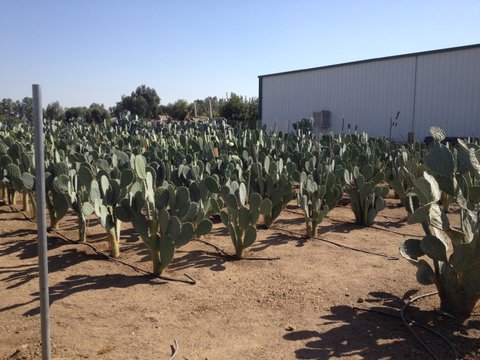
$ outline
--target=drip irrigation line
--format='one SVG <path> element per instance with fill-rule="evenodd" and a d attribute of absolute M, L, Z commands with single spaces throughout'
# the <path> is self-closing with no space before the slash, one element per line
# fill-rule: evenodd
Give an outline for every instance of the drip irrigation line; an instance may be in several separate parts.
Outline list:
<path fill-rule="evenodd" d="M 18 213 L 22 214 L 25 218 L 27 220 L 34 223 L 35 222 L 34 218 L 29 217 L 25 212 L 20 210 L 13 206 L 7 203 L 3 200 L 3 205 L 5 205 L 11 209 L 12 213 Z"/>
<path fill-rule="evenodd" d="M 196 281 L 192 277 L 185 273 L 183 275 L 189 280 L 174 278 L 162 275 L 157 275 L 149 271 L 143 269 L 125 261 L 115 258 L 114 258 L 98 249 L 97 247 L 92 244 L 86 242 L 82 242 L 71 239 L 61 232 L 53 228 L 49 227 L 47 229 L 48 232 L 54 232 L 59 235 L 65 241 L 71 244 L 79 245 L 83 245 L 88 247 L 92 249 L 96 254 L 106 259 L 129 267 L 136 271 L 145 275 L 167 281 L 174 282 L 180 282 L 192 285 L 196 285 Z M 26 215 L 25 212 L 21 211 L 13 206 L 8 204 L 5 204 L 14 212 L 21 213 L 27 220 L 31 222 L 35 222 L 34 220 Z"/>
<path fill-rule="evenodd" d="M 62 237 L 66 241 L 72 244 L 81 245 L 87 246 L 93 250 L 96 254 L 105 258 L 108 260 L 127 266 L 131 268 L 136 271 L 152 277 L 167 281 L 176 282 L 180 282 L 192 285 L 196 285 L 196 281 L 192 277 L 187 274 L 183 275 L 190 280 L 181 279 L 169 277 L 162 275 L 157 275 L 149 271 L 143 269 L 125 261 L 121 260 L 117 258 L 114 258 L 98 249 L 97 247 L 92 244 L 84 242 L 80 242 L 69 238 L 62 233 L 55 229 L 49 227 L 48 230 L 56 233 Z"/>
<path fill-rule="evenodd" d="M 404 236 L 421 238 L 422 237 L 421 235 L 404 233 L 395 231 L 380 227 L 372 225 L 367 225 L 367 227 L 383 231 L 399 235 Z"/>
<path fill-rule="evenodd" d="M 381 216 L 387 219 L 402 221 L 407 221 L 408 217 L 403 217 L 401 218 L 389 216 L 382 214 L 378 214 L 378 216 Z"/>
<path fill-rule="evenodd" d="M 416 296 L 406 301 L 400 312 L 401 319 L 407 328 L 410 333 L 416 338 L 429 353 L 434 359 L 438 359 L 435 354 L 423 341 L 418 334 L 414 332 L 412 328 L 411 329 L 412 322 L 407 322 L 405 315 L 406 310 L 411 304 L 420 299 L 438 294 L 438 291 L 425 294 Z M 457 360 L 459 359 L 458 353 L 452 343 L 441 334 L 436 334 L 441 337 L 443 341 L 445 341 L 450 348 L 454 355 L 454 359 Z"/>
<path fill-rule="evenodd" d="M 361 226 L 363 227 L 367 227 L 387 232 L 392 233 L 403 236 L 415 237 L 419 238 L 423 237 L 421 235 L 404 233 L 399 232 L 380 227 L 373 225 L 372 225 Z M 357 225 L 348 221 L 340 220 L 329 218 L 332 222 L 342 223 L 344 224 Z"/>
<path fill-rule="evenodd" d="M 178 354 L 179 350 L 179 344 L 177 340 L 175 338 L 174 343 L 175 344 L 171 346 L 172 352 L 172 354 L 169 360 L 174 360 Z"/>
<path fill-rule="evenodd" d="M 382 257 L 386 258 L 389 260 L 399 260 L 399 258 L 394 256 L 386 255 L 388 254 L 379 253 L 363 249 L 357 248 L 342 244 L 316 236 L 317 237 L 310 237 L 313 239 L 328 243 L 335 246 L 345 249 L 354 251 L 368 254 Z M 275 226 L 271 226 L 271 229 L 273 229 L 284 232 L 289 233 L 302 238 L 306 237 L 302 234 L 288 230 L 279 228 L 280 227 Z"/>
<path fill-rule="evenodd" d="M 232 255 L 228 253 L 221 248 L 214 244 L 205 240 L 199 239 L 194 239 L 193 241 L 199 242 L 214 248 L 217 252 L 219 256 L 229 259 L 230 261 L 249 260 L 267 260 L 265 261 L 274 260 L 278 260 L 281 258 L 279 257 L 239 257 L 235 255 Z"/>
<path fill-rule="evenodd" d="M 293 210 L 285 209 L 283 211 L 298 215 L 302 215 L 302 212 L 298 212 Z"/>
<path fill-rule="evenodd" d="M 398 235 L 416 237 L 421 237 L 423 236 L 411 234 L 407 234 L 384 228 L 379 227 L 372 225 L 368 225 L 365 227 L 368 227 L 379 230 L 396 234 Z M 355 225 L 349 221 L 339 220 L 334 219 L 330 217 L 327 218 L 331 221 L 339 223 L 348 224 Z M 405 221 L 407 219 L 389 217 L 382 214 L 378 214 L 386 218 L 393 219 L 401 221 Z M 303 215 L 302 213 L 287 209 L 284 209 L 284 211 L 294 214 L 299 215 Z"/>
<path fill-rule="evenodd" d="M 409 324 L 411 325 L 415 325 L 439 337 L 451 348 L 453 353 L 454 353 L 455 359 L 458 359 L 458 355 L 456 351 L 450 341 L 444 336 L 437 331 L 426 325 L 416 321 L 411 320 Z M 391 313 L 377 309 L 366 308 L 353 306 L 352 309 L 355 310 L 367 312 L 375 313 L 397 319 L 402 321 L 401 315 Z"/>

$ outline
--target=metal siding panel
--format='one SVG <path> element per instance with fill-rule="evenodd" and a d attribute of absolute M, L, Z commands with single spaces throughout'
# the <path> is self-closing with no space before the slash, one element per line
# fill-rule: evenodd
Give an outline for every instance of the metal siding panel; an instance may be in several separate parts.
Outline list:
<path fill-rule="evenodd" d="M 263 78 L 263 93 L 262 112 L 263 122 L 268 128 L 285 131 L 293 123 L 305 117 L 310 117 L 314 111 L 331 110 L 331 131 L 340 132 L 343 117 L 346 123 L 359 126 L 359 131 L 365 131 L 373 136 L 388 136 L 390 118 L 400 111 L 400 119 L 398 127 L 393 129 L 392 136 L 395 140 L 406 141 L 408 132 L 412 130 L 414 94 L 415 56 L 341 66 L 289 74 L 282 74 Z M 478 124 L 480 108 L 480 48 L 467 49 L 443 53 L 436 53 L 419 56 L 417 60 L 417 84 L 415 102 L 415 130 L 417 140 L 427 136 L 429 127 L 435 124 L 444 128 L 449 136 L 473 135 L 480 136 Z"/>
<path fill-rule="evenodd" d="M 434 125 L 444 128 L 448 136 L 480 136 L 480 129 L 478 125 L 480 110 L 480 49 L 476 48 L 446 53 L 440 53 L 422 56 L 418 60 L 417 91 L 416 102 L 415 131 L 420 139 L 429 135 L 429 128 Z"/>
<path fill-rule="evenodd" d="M 365 131 L 374 136 L 388 135 L 390 117 L 394 116 L 399 109 L 405 119 L 395 131 L 399 140 L 406 140 L 411 121 L 410 106 L 412 98 L 414 62 L 413 58 L 403 58 L 377 62 L 364 63 L 300 73 L 281 75 L 263 78 L 263 119 L 270 129 L 280 130 L 286 131 L 289 123 L 298 121 L 305 117 L 310 117 L 314 111 L 331 110 L 332 131 L 337 132 L 341 131 L 342 118 L 345 118 L 345 126 L 349 123 L 353 126 L 358 125 L 359 131 Z"/>

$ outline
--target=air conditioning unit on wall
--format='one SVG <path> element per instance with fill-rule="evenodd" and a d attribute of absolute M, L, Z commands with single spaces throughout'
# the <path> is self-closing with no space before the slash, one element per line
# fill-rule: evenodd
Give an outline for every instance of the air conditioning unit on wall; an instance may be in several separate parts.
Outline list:
<path fill-rule="evenodd" d="M 313 125 L 316 133 L 319 134 L 325 132 L 326 132 L 330 129 L 331 125 L 331 112 L 326 110 L 324 110 L 317 112 L 313 112 L 314 125 L 313 123 Z"/>

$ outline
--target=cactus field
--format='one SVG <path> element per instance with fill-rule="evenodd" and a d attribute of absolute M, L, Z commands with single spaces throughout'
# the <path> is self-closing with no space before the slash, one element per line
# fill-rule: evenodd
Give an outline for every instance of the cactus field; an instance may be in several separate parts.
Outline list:
<path fill-rule="evenodd" d="M 318 138 L 299 128 L 288 134 L 232 127 L 221 121 L 155 124 L 130 117 L 98 124 L 45 122 L 45 153 L 50 293 L 53 355 L 55 359 L 405 359 L 478 359 L 480 355 L 480 145 L 468 138 L 449 145 L 441 129 L 431 128 L 433 143 L 400 144 L 358 133 L 328 134 Z M 40 359 L 40 331 L 35 211 L 35 171 L 32 127 L 28 123 L 8 122 L 0 125 L 0 329 L 0 359 Z M 432 292 L 436 294 L 416 300 L 401 312 L 408 300 Z M 425 342 L 423 347 L 409 328 Z"/>

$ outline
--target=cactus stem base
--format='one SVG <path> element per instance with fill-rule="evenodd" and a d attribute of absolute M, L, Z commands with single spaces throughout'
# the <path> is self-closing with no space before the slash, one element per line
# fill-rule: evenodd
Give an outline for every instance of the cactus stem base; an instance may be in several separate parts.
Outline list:
<path fill-rule="evenodd" d="M 87 238 L 87 229 L 86 222 L 80 219 L 79 224 L 79 241 L 85 243 Z"/>
<path fill-rule="evenodd" d="M 118 239 L 116 235 L 117 232 L 115 227 L 114 227 L 108 230 L 108 236 L 107 236 L 109 244 L 111 254 L 111 257 L 115 258 L 119 257 L 120 253 L 120 248 Z"/>
<path fill-rule="evenodd" d="M 243 254 L 243 251 L 244 249 L 240 247 L 237 247 L 236 249 L 235 256 L 237 259 L 241 259 Z"/>
<path fill-rule="evenodd" d="M 158 275 L 162 274 L 161 273 L 160 268 L 161 268 L 160 255 L 158 251 L 156 250 L 151 249 L 152 262 L 153 268 L 153 274 Z"/>

